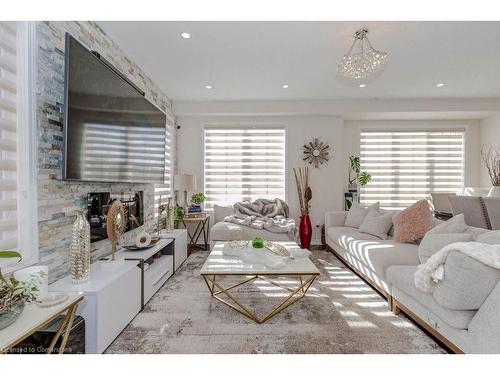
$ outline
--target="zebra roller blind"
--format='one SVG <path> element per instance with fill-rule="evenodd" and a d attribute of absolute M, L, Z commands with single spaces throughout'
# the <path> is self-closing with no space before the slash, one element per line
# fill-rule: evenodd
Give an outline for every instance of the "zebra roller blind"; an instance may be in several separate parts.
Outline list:
<path fill-rule="evenodd" d="M 361 164 L 361 169 L 369 172 L 372 176 L 372 181 L 366 186 L 361 189 L 360 201 L 364 204 L 370 204 L 380 201 L 381 207 L 388 208 L 402 209 L 418 200 L 429 198 L 430 192 L 456 192 L 464 186 L 464 150 L 465 132 L 461 130 L 450 130 L 442 131 L 432 130 L 430 131 L 362 131 L 360 148 Z"/>
<path fill-rule="evenodd" d="M 285 135 L 286 131 L 284 127 L 268 126 L 251 127 L 247 126 L 205 126 L 204 184 L 207 208 L 212 208 L 214 204 L 223 204 L 260 198 L 272 199 L 276 198 L 285 199 Z"/>
<path fill-rule="evenodd" d="M 18 235 L 17 231 L 18 215 L 17 209 L 18 191 L 17 181 L 18 177 L 17 142 L 18 131 L 17 110 L 17 51 L 16 22 L 0 22 L 0 172 L 1 176 L 0 181 L 0 250 L 7 250 L 18 249 Z"/>

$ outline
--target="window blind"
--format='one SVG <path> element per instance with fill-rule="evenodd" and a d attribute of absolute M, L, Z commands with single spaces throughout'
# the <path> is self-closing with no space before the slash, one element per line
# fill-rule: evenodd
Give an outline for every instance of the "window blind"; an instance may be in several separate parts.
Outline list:
<path fill-rule="evenodd" d="M 285 127 L 260 127 L 238 126 L 229 127 L 225 126 L 206 126 L 205 131 L 204 174 L 204 184 L 207 208 L 212 208 L 214 204 L 234 203 L 239 201 L 263 198 L 272 199 L 276 198 L 285 199 Z"/>
<path fill-rule="evenodd" d="M 465 134 L 463 130 L 456 130 L 438 131 L 361 131 L 361 169 L 369 172 L 372 176 L 372 181 L 366 186 L 361 189 L 360 201 L 364 204 L 370 204 L 380 201 L 381 207 L 388 208 L 402 209 L 418 200 L 429 198 L 430 192 L 457 192 L 464 185 L 464 142 Z"/>
<path fill-rule="evenodd" d="M 164 184 L 155 184 L 154 191 L 154 217 L 156 218 L 158 214 L 158 209 L 160 202 L 160 196 L 162 200 L 162 204 L 166 202 L 166 197 L 171 196 L 172 192 L 172 182 L 173 156 L 173 124 L 170 123 L 166 125 L 165 138 L 165 157 L 164 161 L 165 165 L 164 174 Z"/>
<path fill-rule="evenodd" d="M 0 183 L 0 250 L 10 250 L 18 248 L 17 217 L 17 201 L 18 197 L 17 192 L 17 124 L 17 51 L 16 22 L 0 22 L 0 172 L 1 176 Z"/>

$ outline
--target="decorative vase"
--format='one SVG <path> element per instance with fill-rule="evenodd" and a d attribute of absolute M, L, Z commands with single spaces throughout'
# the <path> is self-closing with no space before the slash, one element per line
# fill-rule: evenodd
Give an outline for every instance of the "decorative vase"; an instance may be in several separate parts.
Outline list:
<path fill-rule="evenodd" d="M 311 241 L 312 235 L 312 227 L 309 215 L 305 214 L 300 216 L 299 234 L 301 242 L 301 248 L 305 249 L 303 248 L 309 249 Z"/>
<path fill-rule="evenodd" d="M 488 197 L 500 197 L 500 186 L 492 186 L 490 189 L 489 194 L 488 192 Z"/>
<path fill-rule="evenodd" d="M 15 322 L 19 317 L 23 311 L 25 306 L 25 302 L 19 302 L 15 304 L 10 306 L 0 313 L 0 330 L 1 330 L 9 326 Z"/>
<path fill-rule="evenodd" d="M 172 197 L 169 197 L 167 201 L 166 216 L 166 222 L 165 229 L 169 232 L 173 231 L 174 229 L 174 224 L 175 210 Z"/>
<path fill-rule="evenodd" d="M 90 226 L 85 216 L 86 210 L 82 209 L 77 211 L 77 217 L 73 225 L 72 232 L 72 240 L 70 252 L 71 258 L 71 278 L 73 283 L 77 284 L 86 282 L 89 280 L 90 272 Z"/>

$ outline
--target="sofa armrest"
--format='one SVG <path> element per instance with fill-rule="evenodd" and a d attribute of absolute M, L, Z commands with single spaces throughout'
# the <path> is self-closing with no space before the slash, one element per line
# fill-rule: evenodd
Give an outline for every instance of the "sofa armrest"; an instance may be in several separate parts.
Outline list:
<path fill-rule="evenodd" d="M 500 353 L 500 281 L 498 283 L 481 306 L 469 324 L 468 329 L 468 334 L 472 343 L 472 348 L 471 352 L 478 353 Z"/>
<path fill-rule="evenodd" d="M 347 211 L 331 211 L 325 213 L 325 228 L 334 227 L 339 227 L 344 226 L 347 213 Z"/>

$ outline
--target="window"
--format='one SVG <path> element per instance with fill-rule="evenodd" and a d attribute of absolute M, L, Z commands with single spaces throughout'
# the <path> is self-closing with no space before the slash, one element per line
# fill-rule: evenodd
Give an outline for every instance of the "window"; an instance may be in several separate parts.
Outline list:
<path fill-rule="evenodd" d="M 361 168 L 368 171 L 372 176 L 372 181 L 366 186 L 361 189 L 361 203 L 370 204 L 380 201 L 381 207 L 390 208 L 404 208 L 420 199 L 425 199 L 429 197 L 430 192 L 457 192 L 464 184 L 464 130 L 459 130 L 433 131 L 361 131 Z"/>
<path fill-rule="evenodd" d="M 160 202 L 161 197 L 162 203 L 166 203 L 166 197 L 170 197 L 172 193 L 171 189 L 172 185 L 171 180 L 172 180 L 173 156 L 173 129 L 174 125 L 172 121 L 167 120 L 165 135 L 165 161 L 164 180 L 164 184 L 154 184 L 154 207 L 153 214 L 156 219 L 158 215 L 158 209 Z"/>
<path fill-rule="evenodd" d="M 20 264 L 16 263 L 16 267 L 23 266 L 37 261 L 38 252 L 36 185 L 36 137 L 32 91 L 31 86 L 34 81 L 32 71 L 34 66 L 31 52 L 34 29 L 32 24 L 24 22 L 0 22 L 0 207 L 0 250 L 16 250 L 22 254 L 24 261 Z M 12 270 L 13 260 L 1 260 L 0 266 L 8 272 Z"/>
<path fill-rule="evenodd" d="M 257 127 L 241 126 L 207 126 L 205 130 L 204 183 L 207 208 L 212 208 L 214 204 L 234 203 L 240 201 L 261 198 L 272 199 L 276 198 L 285 199 L 285 128 L 277 126 L 261 126 Z"/>

